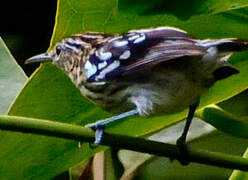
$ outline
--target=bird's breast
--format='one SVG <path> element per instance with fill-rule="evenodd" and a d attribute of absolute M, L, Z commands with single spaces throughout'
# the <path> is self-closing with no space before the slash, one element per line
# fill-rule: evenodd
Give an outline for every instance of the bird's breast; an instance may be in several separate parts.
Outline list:
<path fill-rule="evenodd" d="M 98 84 L 90 83 L 80 84 L 79 88 L 82 94 L 95 104 L 108 111 L 112 113 L 119 113 L 127 111 L 133 108 L 134 108 L 134 104 L 129 101 L 130 95 L 127 91 L 128 87 L 128 85 L 120 83 L 110 83 Z"/>

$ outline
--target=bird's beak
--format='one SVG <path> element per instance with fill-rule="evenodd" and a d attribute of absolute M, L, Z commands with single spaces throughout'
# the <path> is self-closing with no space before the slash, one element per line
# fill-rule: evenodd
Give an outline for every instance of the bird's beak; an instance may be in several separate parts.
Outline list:
<path fill-rule="evenodd" d="M 47 53 L 42 53 L 44 54 L 41 54 L 34 56 L 30 58 L 25 61 L 25 64 L 37 63 L 44 62 L 50 62 L 52 61 L 52 57 Z"/>

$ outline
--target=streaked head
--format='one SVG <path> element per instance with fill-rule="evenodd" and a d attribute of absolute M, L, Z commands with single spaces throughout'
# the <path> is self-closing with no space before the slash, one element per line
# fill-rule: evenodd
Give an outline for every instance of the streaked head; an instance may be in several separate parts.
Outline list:
<path fill-rule="evenodd" d="M 91 44 L 87 43 L 83 41 L 77 36 L 72 36 L 72 37 L 64 39 L 60 42 L 56 44 L 54 48 L 48 52 L 38 55 L 32 57 L 25 61 L 25 64 L 35 63 L 46 62 L 51 62 L 66 70 L 64 66 L 69 63 L 69 64 L 73 64 L 77 63 L 75 61 L 79 62 L 83 56 L 83 55 L 87 49 L 91 48 Z"/>
<path fill-rule="evenodd" d="M 76 34 L 68 38 L 63 39 L 63 40 L 55 45 L 53 49 L 45 53 L 38 55 L 32 57 L 25 61 L 25 64 L 35 63 L 46 62 L 52 62 L 52 63 L 57 65 L 58 66 L 63 70 L 70 75 L 72 71 L 76 71 L 77 67 L 82 67 L 85 63 L 88 58 L 94 53 L 96 49 L 107 41 L 111 36 L 103 34 L 104 33 L 94 32 L 87 32 L 80 34 Z"/>

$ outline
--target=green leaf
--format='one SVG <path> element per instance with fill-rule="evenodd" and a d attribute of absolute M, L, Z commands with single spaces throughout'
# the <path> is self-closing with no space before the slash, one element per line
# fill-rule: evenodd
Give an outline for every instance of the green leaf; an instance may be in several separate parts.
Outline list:
<path fill-rule="evenodd" d="M 237 116 L 242 117 L 248 117 L 248 110 L 247 112 L 248 106 L 248 92 L 247 90 L 229 99 L 218 104 L 218 106 L 227 111 Z"/>
<path fill-rule="evenodd" d="M 202 14 L 213 14 L 227 11 L 246 7 L 248 6 L 248 2 L 243 0 L 238 1 L 232 0 L 217 0 L 213 2 L 213 0 L 190 0 L 186 1 L 176 0 L 173 1 L 169 0 L 152 0 L 154 1 L 146 0 L 119 0 L 118 2 L 120 9 L 130 13 L 130 12 L 133 13 L 141 15 L 145 15 L 168 14 L 172 14 L 178 18 L 184 20 L 189 18 L 192 16 Z"/>
<path fill-rule="evenodd" d="M 86 159 L 74 166 L 69 169 L 69 172 L 70 180 L 79 180 L 80 178 L 83 179 L 89 179 L 91 175 L 91 170 L 92 166 L 91 168 L 93 158 L 91 157 L 87 159 Z"/>
<path fill-rule="evenodd" d="M 72 34 L 90 30 L 111 33 L 118 33 L 127 31 L 131 29 L 160 26 L 175 26 L 182 28 L 198 38 L 217 38 L 221 37 L 234 36 L 243 38 L 247 38 L 247 8 L 245 8 L 248 4 L 246 0 L 235 1 L 231 0 L 226 1 L 222 0 L 215 1 L 211 0 L 190 0 L 185 2 L 177 0 L 172 1 L 156 0 L 151 1 L 147 0 L 86 0 L 82 1 L 72 0 L 59 0 L 58 5 L 55 28 L 50 47 L 53 47 L 55 43 L 59 41 L 63 38 Z M 191 18 L 184 19 L 180 19 L 180 12 L 183 15 L 189 13 Z M 206 14 L 210 12 L 224 12 L 222 13 L 213 15 Z M 191 7 L 195 8 L 196 12 L 192 11 Z M 199 15 L 199 12 L 204 12 L 204 15 Z M 164 9 L 161 11 L 158 10 L 159 7 Z M 150 8 L 148 12 L 146 8 Z"/>
<path fill-rule="evenodd" d="M 212 107 L 207 107 L 202 110 L 197 112 L 197 114 L 200 118 L 209 123 L 218 129 L 222 131 L 236 136 L 248 138 L 248 123 L 247 118 L 244 118 L 236 116 L 217 107 L 218 106 L 214 106 Z"/>
<path fill-rule="evenodd" d="M 107 113 L 99 108 L 95 108 L 93 104 L 83 98 L 80 92 L 74 85 L 66 75 L 59 69 L 55 67 L 55 65 L 49 63 L 41 66 L 32 76 L 26 84 L 22 91 L 17 98 L 9 111 L 9 115 L 42 118 L 40 119 L 46 119 L 63 122 L 68 122 L 81 124 L 83 125 L 91 122 L 92 118 L 96 120 L 104 116 L 107 117 Z M 94 115 L 94 117 L 90 116 Z M 84 121 L 80 120 L 84 119 Z"/>
<path fill-rule="evenodd" d="M 26 80 L 26 76 L 22 70 L 18 65 L 10 53 L 0 36 L 0 93 L 1 91 L 0 96 L 1 101 L 0 106 L 0 113 L 2 114 L 6 113 L 10 105 L 20 91 L 24 84 Z"/>

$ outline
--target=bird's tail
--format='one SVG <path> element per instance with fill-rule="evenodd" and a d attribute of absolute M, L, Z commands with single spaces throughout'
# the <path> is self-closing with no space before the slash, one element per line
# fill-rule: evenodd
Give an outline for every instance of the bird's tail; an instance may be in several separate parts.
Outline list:
<path fill-rule="evenodd" d="M 218 54 L 219 58 L 219 65 L 215 70 L 213 73 L 214 76 L 216 80 L 220 80 L 228 77 L 234 74 L 240 73 L 239 72 L 239 70 L 234 67 L 230 64 L 229 64 L 227 60 L 228 60 L 232 53 L 233 52 L 248 50 L 248 41 L 232 38 L 225 38 L 227 39 L 211 40 L 213 39 L 207 40 L 202 40 L 201 39 L 200 44 L 208 49 L 212 49 L 213 46 L 215 50 L 216 48 L 217 50 L 217 52 L 213 51 L 213 52 Z M 213 53 L 212 55 L 210 51 L 210 55 L 213 56 Z"/>
<path fill-rule="evenodd" d="M 224 39 L 221 39 L 217 40 L 211 39 L 205 40 L 201 40 L 200 43 L 202 46 L 209 47 L 217 47 L 218 51 L 221 52 L 232 52 L 248 50 L 248 42 L 247 40 L 243 40 L 234 38 L 228 38 Z"/>

